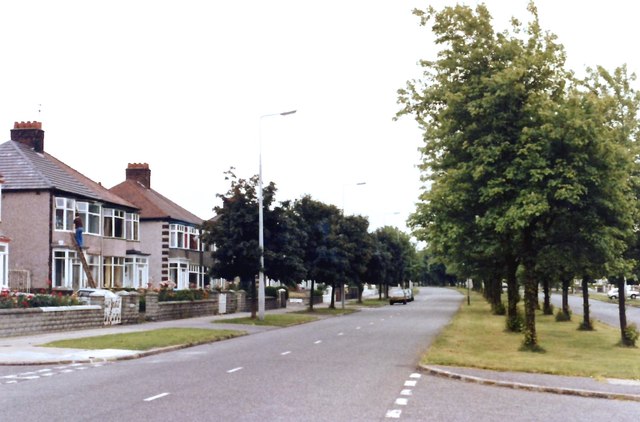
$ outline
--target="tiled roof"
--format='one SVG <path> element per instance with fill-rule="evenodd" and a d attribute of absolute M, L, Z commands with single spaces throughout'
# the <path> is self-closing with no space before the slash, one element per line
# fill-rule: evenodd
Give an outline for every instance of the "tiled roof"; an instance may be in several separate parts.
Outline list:
<path fill-rule="evenodd" d="M 0 145 L 0 172 L 4 178 L 3 191 L 56 190 L 75 195 L 88 199 L 92 199 L 132 208 L 137 208 L 133 204 L 114 194 L 107 189 L 71 168 L 47 153 L 39 153 L 24 144 L 13 141 L 8 141 Z"/>
<path fill-rule="evenodd" d="M 125 180 L 125 181 L 111 188 L 110 191 L 136 205 L 140 210 L 140 218 L 149 220 L 154 219 L 179 221 L 196 225 L 202 224 L 204 220 L 196 216 L 162 195 L 155 191 L 146 187 L 137 181 L 133 180 Z"/>

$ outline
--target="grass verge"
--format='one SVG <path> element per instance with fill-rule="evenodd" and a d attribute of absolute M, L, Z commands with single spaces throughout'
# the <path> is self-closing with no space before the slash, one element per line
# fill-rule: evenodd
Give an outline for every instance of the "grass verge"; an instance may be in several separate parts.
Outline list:
<path fill-rule="evenodd" d="M 247 317 L 216 320 L 212 323 L 229 323 L 249 325 L 260 326 L 273 326 L 284 327 L 306 323 L 316 320 L 318 318 L 308 315 L 303 315 L 292 313 L 285 314 L 265 314 L 264 320 L 254 319 Z"/>
<path fill-rule="evenodd" d="M 596 322 L 594 331 L 581 331 L 577 329 L 580 321 L 575 315 L 573 321 L 563 322 L 556 322 L 555 317 L 536 313 L 536 328 L 539 343 L 545 352 L 532 352 L 520 351 L 523 339 L 523 333 L 513 333 L 505 331 L 505 317 L 491 314 L 490 306 L 481 295 L 472 292 L 470 306 L 464 301 L 456 315 L 421 359 L 421 363 L 509 371 L 603 378 L 640 379 L 640 349 L 619 347 L 620 335 L 619 329 Z"/>
<path fill-rule="evenodd" d="M 387 299 L 382 299 L 380 300 L 376 298 L 377 299 L 364 299 L 361 303 L 353 302 L 349 302 L 348 305 L 354 307 L 381 307 L 389 304 Z"/>
<path fill-rule="evenodd" d="M 334 308 L 318 307 L 314 307 L 313 311 L 309 311 L 308 308 L 304 311 L 300 311 L 292 312 L 292 314 L 312 315 L 325 316 L 337 316 L 350 314 L 358 311 L 358 309 L 354 308 L 345 307 L 345 309 L 341 309 L 340 305 L 335 305 L 338 307 Z"/>
<path fill-rule="evenodd" d="M 74 339 L 61 340 L 40 345 L 44 347 L 54 347 L 95 350 L 100 349 L 147 350 L 178 345 L 197 345 L 231 338 L 247 334 L 246 332 L 233 330 L 215 330 L 191 328 L 167 328 L 154 330 L 98 336 Z"/>

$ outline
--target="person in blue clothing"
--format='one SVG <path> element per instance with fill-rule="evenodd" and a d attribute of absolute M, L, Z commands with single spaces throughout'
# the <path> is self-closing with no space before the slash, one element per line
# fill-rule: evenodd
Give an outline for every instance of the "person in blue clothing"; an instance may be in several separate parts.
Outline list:
<path fill-rule="evenodd" d="M 75 219 L 73 221 L 75 228 L 75 238 L 78 245 L 81 249 L 83 246 L 83 223 L 81 218 L 79 214 L 76 213 Z"/>

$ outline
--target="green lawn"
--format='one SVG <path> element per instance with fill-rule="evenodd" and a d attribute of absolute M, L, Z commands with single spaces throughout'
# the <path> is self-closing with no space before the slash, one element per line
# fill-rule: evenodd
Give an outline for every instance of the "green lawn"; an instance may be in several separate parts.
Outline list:
<path fill-rule="evenodd" d="M 283 314 L 265 314 L 264 320 L 254 319 L 247 317 L 227 319 L 223 319 L 212 321 L 214 323 L 229 323 L 249 325 L 260 326 L 273 326 L 284 327 L 306 323 L 316 320 L 318 318 L 308 315 L 304 315 L 293 313 L 287 313 Z"/>
<path fill-rule="evenodd" d="M 577 329 L 580 322 L 579 316 L 574 316 L 571 322 L 556 322 L 554 316 L 536 315 L 536 326 L 539 343 L 545 352 L 528 352 L 519 350 L 524 336 L 520 333 L 505 332 L 505 317 L 492 315 L 488 304 L 481 295 L 471 292 L 471 307 L 464 300 L 459 311 L 452 321 L 443 331 L 422 358 L 422 363 L 511 371 L 612 378 L 640 379 L 640 348 L 631 348 L 619 347 L 620 335 L 619 329 L 595 322 L 595 331 L 581 331 Z"/>
<path fill-rule="evenodd" d="M 86 349 L 92 350 L 98 349 L 147 350 L 177 345 L 197 345 L 231 338 L 247 334 L 246 332 L 233 330 L 217 330 L 190 328 L 167 328 L 154 330 L 117 334 L 56 341 L 41 345 L 45 347 L 52 347 Z"/>

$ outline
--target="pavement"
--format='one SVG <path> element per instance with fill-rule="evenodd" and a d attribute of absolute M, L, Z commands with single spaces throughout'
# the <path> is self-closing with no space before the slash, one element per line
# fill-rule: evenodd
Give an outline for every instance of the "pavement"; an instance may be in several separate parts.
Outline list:
<path fill-rule="evenodd" d="M 250 334 L 277 328 L 232 324 L 224 324 L 224 319 L 250 316 L 249 312 L 156 322 L 149 322 L 133 325 L 123 325 L 92 329 L 48 333 L 26 336 L 0 338 L 0 365 L 11 366 L 51 365 L 77 363 L 90 363 L 134 359 L 188 347 L 183 345 L 142 351 L 113 349 L 93 350 L 44 347 L 40 345 L 59 340 L 144 331 L 165 328 L 210 328 L 243 330 Z M 485 385 L 532 391 L 597 398 L 635 401 L 640 402 L 640 380 L 602 379 L 513 372 L 502 372 L 472 368 L 429 365 L 421 365 L 420 370 L 429 375 Z M 267 311 L 268 314 L 288 312 L 304 309 L 303 305 L 291 305 L 287 308 Z M 213 319 L 219 322 L 212 327 Z"/>

